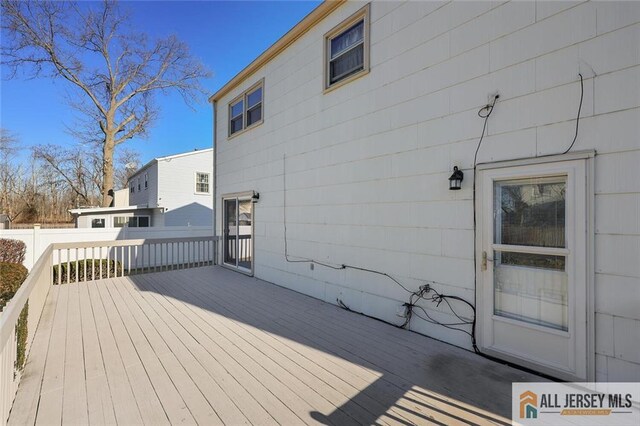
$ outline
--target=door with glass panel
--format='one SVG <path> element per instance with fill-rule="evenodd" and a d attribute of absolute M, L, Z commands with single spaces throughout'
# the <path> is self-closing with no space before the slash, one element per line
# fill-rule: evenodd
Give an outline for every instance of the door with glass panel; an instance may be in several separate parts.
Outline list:
<path fill-rule="evenodd" d="M 253 204 L 250 197 L 237 197 L 223 198 L 223 264 L 237 269 L 246 273 L 252 273 L 253 263 L 252 264 L 253 248 L 252 244 L 253 228 L 252 224 Z"/>
<path fill-rule="evenodd" d="M 477 191 L 479 247 L 478 268 L 479 285 L 478 298 L 478 334 L 479 344 L 484 352 L 561 378 L 581 380 L 587 378 L 587 348 L 586 199 L 586 169 L 584 160 L 479 170 Z"/>

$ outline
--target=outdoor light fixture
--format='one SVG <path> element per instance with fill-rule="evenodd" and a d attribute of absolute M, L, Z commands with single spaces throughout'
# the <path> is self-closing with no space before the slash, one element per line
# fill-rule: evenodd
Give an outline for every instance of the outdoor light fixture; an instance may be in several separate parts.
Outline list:
<path fill-rule="evenodd" d="M 257 203 L 260 197 L 259 193 L 255 192 L 253 192 L 253 194 L 251 198 L 252 203 Z"/>
<path fill-rule="evenodd" d="M 456 167 L 458 166 L 454 166 L 453 173 L 449 178 L 449 189 L 452 190 L 460 190 L 463 178 L 463 172 Z"/>

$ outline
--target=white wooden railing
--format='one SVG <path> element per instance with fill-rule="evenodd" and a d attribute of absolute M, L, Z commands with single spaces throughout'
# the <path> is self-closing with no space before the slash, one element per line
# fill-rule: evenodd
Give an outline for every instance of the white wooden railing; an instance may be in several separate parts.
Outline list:
<path fill-rule="evenodd" d="M 76 273 L 74 278 L 67 272 L 65 281 L 60 272 L 60 266 L 54 278 L 56 284 L 83 281 L 87 281 L 87 268 L 91 268 L 92 262 L 83 260 L 106 260 L 106 262 L 96 262 L 97 276 L 107 278 L 150 272 L 157 272 L 210 265 L 215 263 L 216 246 L 214 237 L 190 237 L 186 238 L 125 240 L 113 241 L 100 241 L 76 243 L 59 243 L 53 244 L 53 265 L 60 265 L 68 271 L 74 269 Z M 111 261 L 114 265 L 113 272 L 111 266 Z"/>
<path fill-rule="evenodd" d="M 22 309 L 28 303 L 26 354 L 27 358 L 51 285 L 88 281 L 88 277 L 117 277 L 134 274 L 166 271 L 216 264 L 216 237 L 189 237 L 187 238 L 123 240 L 63 243 L 55 243 L 49 245 L 35 264 L 22 285 L 0 314 L 0 425 L 6 424 L 21 376 L 21 371 L 16 368 L 17 352 L 16 326 Z M 87 275 L 87 266 L 92 264 L 88 259 L 98 260 L 97 274 Z M 77 272 L 73 278 L 68 272 L 63 282 L 60 264 L 68 271 L 72 268 Z M 117 266 L 112 272 L 109 266 L 111 261 Z M 103 262 L 99 260 L 106 260 L 107 270 L 103 270 Z M 78 276 L 81 269 L 83 280 Z M 56 268 L 57 272 L 54 283 L 54 272 Z"/>
<path fill-rule="evenodd" d="M 21 371 L 16 368 L 17 350 L 16 326 L 23 308 L 28 302 L 29 310 L 27 321 L 27 333 L 25 357 L 28 353 L 52 282 L 52 258 L 53 248 L 51 244 L 36 263 L 27 277 L 13 297 L 7 304 L 0 316 L 0 424 L 5 424 L 13 402 L 21 376 Z"/>

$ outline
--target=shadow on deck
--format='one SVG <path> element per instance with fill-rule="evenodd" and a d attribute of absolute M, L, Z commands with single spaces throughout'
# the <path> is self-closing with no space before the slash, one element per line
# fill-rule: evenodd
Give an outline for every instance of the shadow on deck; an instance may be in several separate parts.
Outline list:
<path fill-rule="evenodd" d="M 88 424 L 178 424 L 420 424 L 510 424 L 512 381 L 542 381 L 536 376 L 487 360 L 468 351 L 346 311 L 287 289 L 214 266 L 56 286 L 51 289 L 9 420 L 10 424 Z"/>

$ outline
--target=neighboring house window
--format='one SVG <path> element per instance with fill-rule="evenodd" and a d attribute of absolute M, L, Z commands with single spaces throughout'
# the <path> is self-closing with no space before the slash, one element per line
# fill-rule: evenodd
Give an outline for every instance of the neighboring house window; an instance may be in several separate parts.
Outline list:
<path fill-rule="evenodd" d="M 150 218 L 147 216 L 137 216 L 138 222 L 137 226 L 140 227 L 149 227 L 150 225 Z"/>
<path fill-rule="evenodd" d="M 130 189 L 130 193 L 134 193 L 135 191 L 134 183 L 132 182 L 130 182 L 129 185 Z"/>
<path fill-rule="evenodd" d="M 145 173 L 144 179 L 144 183 L 145 191 L 148 187 L 148 173 Z"/>
<path fill-rule="evenodd" d="M 150 221 L 149 216 L 118 216 L 114 218 L 114 227 L 119 228 L 126 227 L 124 226 L 131 227 L 149 227 Z"/>
<path fill-rule="evenodd" d="M 263 101 L 263 83 L 260 82 L 232 101 L 229 105 L 229 134 L 230 136 L 240 131 L 261 123 L 263 119 L 263 113 L 262 109 Z"/>
<path fill-rule="evenodd" d="M 209 193 L 209 173 L 203 173 L 197 172 L 196 175 L 196 193 Z"/>
<path fill-rule="evenodd" d="M 103 218 L 96 218 L 91 220 L 91 228 L 105 228 L 105 219 Z"/>
<path fill-rule="evenodd" d="M 117 216 L 115 217 L 114 218 L 114 228 L 121 228 L 126 226 L 128 222 L 128 217 Z"/>
<path fill-rule="evenodd" d="M 137 181 L 137 188 L 139 192 L 141 190 L 141 186 L 140 179 L 138 176 Z"/>
<path fill-rule="evenodd" d="M 369 71 L 369 6 L 365 7 L 352 16 L 325 35 L 325 90 L 339 83 L 349 81 Z"/>

